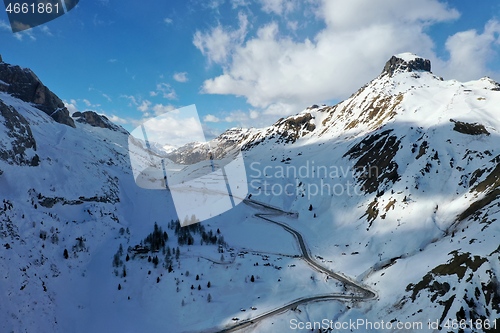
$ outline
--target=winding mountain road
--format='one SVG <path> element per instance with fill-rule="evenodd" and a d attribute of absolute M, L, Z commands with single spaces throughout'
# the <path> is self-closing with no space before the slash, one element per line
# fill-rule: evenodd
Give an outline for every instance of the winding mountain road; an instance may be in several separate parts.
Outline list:
<path fill-rule="evenodd" d="M 291 213 L 283 211 L 282 210 L 251 199 L 244 199 L 245 203 L 251 205 L 259 205 L 275 213 L 258 213 L 254 215 L 270 223 L 278 225 L 294 236 L 298 243 L 302 254 L 302 259 L 315 270 L 325 274 L 330 277 L 339 281 L 352 288 L 357 293 L 345 294 L 337 293 L 318 295 L 296 299 L 289 303 L 259 315 L 253 318 L 240 321 L 236 324 L 230 327 L 217 331 L 219 333 L 224 333 L 235 332 L 241 329 L 248 327 L 273 316 L 291 309 L 295 309 L 298 306 L 307 303 L 334 300 L 352 300 L 365 301 L 377 299 L 377 294 L 365 286 L 340 274 L 336 273 L 314 261 L 310 254 L 302 235 L 300 233 L 284 223 L 273 220 L 267 216 L 290 215 Z"/>

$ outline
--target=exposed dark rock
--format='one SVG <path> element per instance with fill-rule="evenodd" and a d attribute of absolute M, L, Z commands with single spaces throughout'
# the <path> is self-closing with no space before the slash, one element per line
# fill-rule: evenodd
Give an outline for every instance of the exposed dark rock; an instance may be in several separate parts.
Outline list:
<path fill-rule="evenodd" d="M 278 136 L 277 143 L 283 142 L 288 143 L 293 143 L 301 137 L 315 130 L 316 126 L 311 120 L 315 119 L 314 118 L 311 113 L 304 113 L 306 114 L 299 115 L 278 120 L 274 125 L 278 130 Z"/>
<path fill-rule="evenodd" d="M 383 72 L 389 74 L 391 77 L 397 70 L 410 72 L 415 71 L 424 71 L 431 72 L 431 64 L 430 60 L 421 58 L 416 58 L 408 62 L 402 59 L 395 56 L 392 56 L 387 62 L 384 67 Z"/>
<path fill-rule="evenodd" d="M 11 164 L 37 166 L 39 162 L 39 156 L 33 153 L 36 149 L 36 142 L 34 138 L 30 127 L 26 119 L 13 108 L 5 104 L 0 99 L 0 124 L 4 126 L 7 130 L 7 135 L 10 139 L 6 142 L 0 141 L 0 158 Z M 34 151 L 29 152 L 30 148 Z"/>
<path fill-rule="evenodd" d="M 94 127 L 104 128 L 111 129 L 111 130 L 124 132 L 125 134 L 129 134 L 123 128 L 113 123 L 104 115 L 100 115 L 93 111 L 85 111 L 83 112 L 76 112 L 72 114 L 73 118 L 76 118 L 76 122 L 84 123 Z"/>
<path fill-rule="evenodd" d="M 390 182 L 394 183 L 399 179 L 398 166 L 394 159 L 399 149 L 400 143 L 400 139 L 391 134 L 392 130 L 387 130 L 367 137 L 357 144 L 352 147 L 343 157 L 348 157 L 352 160 L 358 159 L 354 165 L 359 183 L 362 187 L 362 190 L 368 193 L 373 193 L 380 190 L 380 186 L 386 182 Z"/>
<path fill-rule="evenodd" d="M 455 124 L 453 130 L 463 134 L 472 135 L 479 135 L 483 134 L 490 135 L 490 134 L 482 124 L 474 123 L 469 123 L 458 121 L 456 121 L 452 119 L 449 120 Z"/>
<path fill-rule="evenodd" d="M 6 92 L 26 102 L 35 104 L 35 107 L 52 117 L 56 122 L 70 126 L 75 127 L 73 119 L 70 117 L 69 112 L 62 101 L 42 83 L 39 79 L 31 70 L 22 68 L 18 66 L 13 66 L 0 61 L 0 80 L 5 83 L 0 85 L 0 91 Z"/>
<path fill-rule="evenodd" d="M 77 199 L 70 200 L 62 197 L 47 197 L 40 195 L 38 199 L 38 203 L 42 206 L 48 208 L 52 208 L 55 204 L 60 203 L 63 205 L 80 205 L 86 202 L 93 202 L 110 203 L 114 204 L 120 201 L 118 197 L 110 196 L 101 196 L 85 197 L 81 196 Z"/>

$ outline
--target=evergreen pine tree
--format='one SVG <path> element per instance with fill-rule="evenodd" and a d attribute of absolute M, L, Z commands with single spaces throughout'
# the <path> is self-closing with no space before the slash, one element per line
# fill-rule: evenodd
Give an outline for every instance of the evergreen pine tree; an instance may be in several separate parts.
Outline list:
<path fill-rule="evenodd" d="M 255 282 L 255 280 L 254 275 L 252 275 L 250 280 L 251 282 Z"/>
<path fill-rule="evenodd" d="M 66 260 L 67 258 L 68 260 L 69 256 L 67 249 L 64 249 L 63 255 Z"/>

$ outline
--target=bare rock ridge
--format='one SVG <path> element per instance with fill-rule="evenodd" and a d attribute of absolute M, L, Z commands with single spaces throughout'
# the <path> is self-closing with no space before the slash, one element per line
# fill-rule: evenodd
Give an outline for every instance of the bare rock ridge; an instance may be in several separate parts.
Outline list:
<path fill-rule="evenodd" d="M 382 73 L 386 73 L 393 77 L 395 72 L 400 71 L 412 72 L 413 71 L 422 71 L 431 72 L 431 64 L 430 60 L 422 58 L 408 54 L 399 55 L 393 56 L 389 59 L 385 65 Z"/>
<path fill-rule="evenodd" d="M 75 127 L 74 120 L 70 117 L 69 112 L 62 101 L 40 81 L 40 79 L 29 69 L 24 69 L 18 66 L 13 66 L 2 61 L 0 56 L 0 92 L 5 92 L 26 102 L 35 104 L 35 107 L 39 109 L 51 117 L 57 122 L 71 127 Z"/>
<path fill-rule="evenodd" d="M 116 131 L 119 131 L 128 134 L 126 130 L 110 121 L 106 116 L 100 115 L 93 111 L 86 111 L 82 112 L 77 112 L 73 113 L 72 117 L 76 119 L 76 121 L 80 123 L 84 123 L 94 127 L 105 128 Z"/>

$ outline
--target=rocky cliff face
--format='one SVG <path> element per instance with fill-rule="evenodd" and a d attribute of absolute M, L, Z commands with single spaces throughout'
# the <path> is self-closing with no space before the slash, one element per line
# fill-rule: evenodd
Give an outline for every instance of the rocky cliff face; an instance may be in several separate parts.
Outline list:
<path fill-rule="evenodd" d="M 40 81 L 38 77 L 29 69 L 24 69 L 18 66 L 13 66 L 4 62 L 0 59 L 0 92 L 5 92 L 26 102 L 35 104 L 36 107 L 47 114 L 59 123 L 67 125 L 71 127 L 75 127 L 74 120 L 70 117 L 69 112 L 62 101 Z"/>

